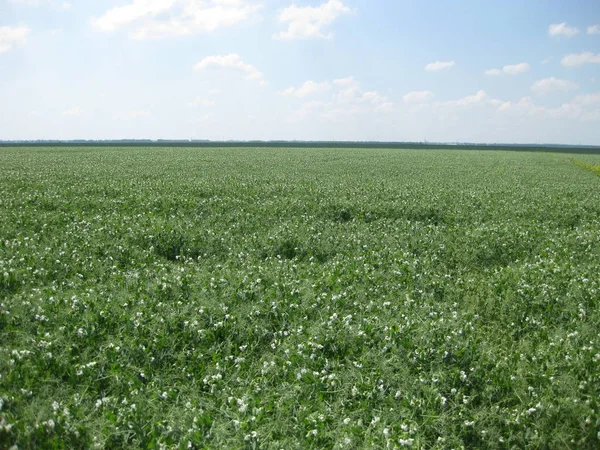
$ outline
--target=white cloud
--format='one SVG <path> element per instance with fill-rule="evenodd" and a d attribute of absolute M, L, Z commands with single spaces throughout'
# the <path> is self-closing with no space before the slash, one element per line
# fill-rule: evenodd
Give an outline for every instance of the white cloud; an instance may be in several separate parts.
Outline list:
<path fill-rule="evenodd" d="M 113 117 L 114 120 L 133 120 L 150 117 L 151 114 L 147 111 L 143 110 L 133 110 L 125 113 L 115 114 Z"/>
<path fill-rule="evenodd" d="M 572 37 L 579 34 L 579 29 L 575 27 L 569 26 L 564 22 L 559 24 L 553 24 L 549 26 L 548 33 L 551 36 L 559 36 Z"/>
<path fill-rule="evenodd" d="M 184 0 L 134 0 L 129 4 L 112 8 L 99 18 L 92 20 L 93 26 L 102 31 L 111 32 L 124 27 L 132 26 L 133 30 L 130 34 L 130 38 L 142 40 L 188 35 L 201 32 L 211 32 L 219 28 L 238 24 L 251 18 L 262 5 L 252 0 L 206 0 L 202 1 Z"/>
<path fill-rule="evenodd" d="M 287 24 L 288 29 L 273 36 L 276 39 L 301 39 L 324 38 L 329 39 L 333 37 L 332 33 L 324 33 L 323 28 L 330 24 L 343 14 L 348 14 L 353 12 L 339 0 L 330 0 L 318 6 L 311 6 L 299 7 L 294 4 L 282 10 L 277 16 L 280 23 Z"/>
<path fill-rule="evenodd" d="M 489 69 L 484 72 L 485 75 L 490 76 L 499 76 L 503 73 L 502 72 L 500 69 Z"/>
<path fill-rule="evenodd" d="M 513 65 L 506 65 L 499 69 L 496 68 L 487 70 L 483 73 L 488 76 L 500 76 L 501 74 L 514 75 L 520 74 L 529 71 L 530 67 L 529 63 L 521 63 Z"/>
<path fill-rule="evenodd" d="M 357 82 L 354 77 L 350 76 L 350 77 L 341 78 L 339 79 L 335 79 L 333 82 L 334 85 L 342 87 L 348 87 L 357 84 Z"/>
<path fill-rule="evenodd" d="M 588 113 L 583 110 L 580 106 L 573 103 L 567 103 L 555 108 L 540 108 L 540 113 L 544 115 L 549 118 L 556 119 L 580 119 L 585 120 L 584 118 Z"/>
<path fill-rule="evenodd" d="M 482 105 L 491 105 L 496 106 L 501 104 L 502 102 L 499 100 L 489 97 L 489 95 L 482 90 L 479 90 L 476 94 L 468 96 L 455 100 L 439 103 L 438 105 L 458 107 L 468 107 Z"/>
<path fill-rule="evenodd" d="M 251 80 L 258 81 L 261 85 L 265 85 L 266 83 L 263 78 L 263 74 L 253 66 L 242 61 L 241 57 L 237 54 L 229 54 L 225 55 L 218 55 L 205 57 L 192 68 L 196 71 L 200 71 L 212 69 L 224 69 L 238 71 L 244 74 L 246 79 Z"/>
<path fill-rule="evenodd" d="M 600 63 L 600 53 L 596 54 L 589 52 L 584 52 L 577 54 L 570 54 L 563 57 L 561 61 L 561 64 L 566 67 L 574 67 L 579 66 L 585 64 Z"/>
<path fill-rule="evenodd" d="M 369 92 L 364 92 L 362 95 L 362 100 L 366 102 L 368 102 L 375 105 L 381 105 L 385 103 L 388 103 L 387 98 L 376 91 L 367 91 Z"/>
<path fill-rule="evenodd" d="M 370 109 L 368 105 L 372 105 L 376 107 L 388 103 L 388 99 L 377 91 L 364 91 L 361 87 L 360 83 L 353 77 L 345 78 L 334 80 L 334 85 L 340 89 L 335 96 L 336 103 L 340 105 L 357 105 L 366 106 Z"/>
<path fill-rule="evenodd" d="M 367 91 L 363 90 L 359 82 L 353 77 L 347 77 L 334 80 L 326 83 L 330 87 L 327 89 L 335 89 L 330 101 L 326 102 L 322 101 L 313 101 L 305 102 L 294 114 L 292 118 L 294 121 L 301 120 L 308 117 L 318 117 L 330 121 L 336 121 L 349 118 L 353 116 L 378 113 L 382 114 L 394 111 L 395 104 L 387 99 L 388 98 L 377 91 Z M 289 88 L 284 92 L 289 95 L 295 94 L 295 88 Z"/>
<path fill-rule="evenodd" d="M 403 96 L 404 102 L 410 104 L 416 104 L 425 103 L 433 99 L 434 95 L 431 91 L 423 90 L 425 91 L 416 91 L 410 92 Z"/>
<path fill-rule="evenodd" d="M 530 97 L 523 97 L 517 102 L 509 102 L 511 101 L 504 102 L 499 106 L 497 110 L 502 113 L 510 113 L 520 115 L 532 115 L 544 112 L 544 108 L 535 105 Z"/>
<path fill-rule="evenodd" d="M 483 90 L 479 90 L 475 94 L 452 100 L 434 102 L 430 105 L 424 104 L 412 107 L 414 111 L 428 112 L 433 114 L 433 118 L 445 121 L 452 122 L 477 117 L 485 112 L 492 113 L 503 103 L 502 101 L 491 97 Z"/>
<path fill-rule="evenodd" d="M 474 116 L 465 116 L 469 111 L 477 111 L 477 114 L 483 114 L 486 110 L 491 114 L 496 113 L 504 116 L 533 117 L 537 120 L 546 120 L 565 119 L 581 121 L 583 122 L 600 120 L 600 92 L 576 96 L 569 102 L 553 108 L 548 108 L 536 105 L 531 97 L 523 97 L 516 101 L 503 101 L 489 97 L 484 91 L 478 91 L 476 94 L 455 100 L 443 102 L 437 102 L 433 104 L 433 112 L 442 119 L 465 120 Z M 490 120 L 494 116 L 489 116 Z"/>
<path fill-rule="evenodd" d="M 586 106 L 595 105 L 600 105 L 600 91 L 595 93 L 589 94 L 580 95 L 576 96 L 573 102 L 577 104 Z"/>
<path fill-rule="evenodd" d="M 531 86 L 531 90 L 535 93 L 539 95 L 546 95 L 552 92 L 557 91 L 566 91 L 578 89 L 578 85 L 576 83 L 566 80 L 559 79 L 555 77 L 551 77 L 543 79 L 537 81 Z"/>
<path fill-rule="evenodd" d="M 211 88 L 208 92 L 209 95 L 213 96 L 221 94 L 223 92 L 220 89 L 216 88 L 212 89 Z"/>
<path fill-rule="evenodd" d="M 545 64 L 543 65 L 550 63 L 552 61 L 552 57 L 548 57 L 541 61 L 541 64 Z"/>
<path fill-rule="evenodd" d="M 188 106 L 197 107 L 211 107 L 216 105 L 215 101 L 205 99 L 200 97 L 197 97 L 197 98 L 190 102 Z"/>
<path fill-rule="evenodd" d="M 282 91 L 280 94 L 285 95 L 293 95 L 297 97 L 305 97 L 311 95 L 317 95 L 326 92 L 331 89 L 331 84 L 328 82 L 317 82 L 308 80 L 299 87 L 298 88 L 290 87 Z"/>
<path fill-rule="evenodd" d="M 31 32 L 30 28 L 22 26 L 0 26 L 0 53 L 8 52 L 10 50 L 15 46 L 17 46 L 25 44 L 30 33 Z"/>
<path fill-rule="evenodd" d="M 9 0 L 10 2 L 27 6 L 31 7 L 46 6 L 50 6 L 66 10 L 70 9 L 72 5 L 70 1 L 48 0 Z"/>
<path fill-rule="evenodd" d="M 50 3 L 50 0 L 9 0 L 10 3 L 21 4 L 21 5 L 32 6 L 39 6 L 43 4 L 46 4 Z"/>
<path fill-rule="evenodd" d="M 530 68 L 530 65 L 527 63 L 518 63 L 520 64 L 502 66 L 504 67 L 502 69 L 505 74 L 511 75 L 515 75 L 527 72 Z"/>
<path fill-rule="evenodd" d="M 339 92 L 335 99 L 337 104 L 341 106 L 344 109 L 355 112 L 368 112 L 372 111 L 385 112 L 390 111 L 394 107 L 393 103 L 389 101 L 387 97 L 381 94 L 377 91 L 363 91 L 359 83 L 357 83 L 348 87 Z"/>
<path fill-rule="evenodd" d="M 579 95 L 575 97 L 572 103 L 575 107 L 581 108 L 581 114 L 579 118 L 583 121 L 600 121 L 600 91 L 590 94 Z"/>
<path fill-rule="evenodd" d="M 62 115 L 65 117 L 80 117 L 84 115 L 84 111 L 79 107 L 74 107 L 63 111 Z"/>
<path fill-rule="evenodd" d="M 592 25 L 587 28 L 587 34 L 592 35 L 600 35 L 600 25 Z"/>
<path fill-rule="evenodd" d="M 99 29 L 103 31 L 114 31 L 119 28 L 141 19 L 156 16 L 169 10 L 175 5 L 175 0 L 159 0 L 155 1 L 149 0 L 134 0 L 133 3 L 123 6 L 113 8 L 108 11 L 98 19 L 93 20 L 93 24 Z"/>
<path fill-rule="evenodd" d="M 600 120 L 600 92 L 576 96 L 571 102 L 562 104 L 561 106 L 553 108 L 546 108 L 541 106 L 535 105 L 530 97 L 523 97 L 517 102 L 504 102 L 498 107 L 498 111 L 502 113 L 509 113 L 524 116 L 524 115 L 535 116 L 545 119 L 569 119 L 583 121 L 596 121 Z"/>
<path fill-rule="evenodd" d="M 425 71 L 437 71 L 447 69 L 452 67 L 456 64 L 455 61 L 435 61 L 437 62 L 427 64 L 424 68 Z"/>
<path fill-rule="evenodd" d="M 394 111 L 395 107 L 393 102 L 385 102 L 376 106 L 375 109 L 376 112 L 390 112 Z"/>

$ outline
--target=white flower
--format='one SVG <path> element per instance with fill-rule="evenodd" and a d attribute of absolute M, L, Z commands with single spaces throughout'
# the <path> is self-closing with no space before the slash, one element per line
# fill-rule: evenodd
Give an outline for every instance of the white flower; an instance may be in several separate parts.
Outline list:
<path fill-rule="evenodd" d="M 414 439 L 410 438 L 408 439 L 404 439 L 400 438 L 399 440 L 399 444 L 402 446 L 412 446 L 414 442 Z"/>
<path fill-rule="evenodd" d="M 247 411 L 248 407 L 248 406 L 244 401 L 243 399 L 237 399 L 236 401 L 239 408 L 239 410 L 241 413 L 245 413 Z"/>
<path fill-rule="evenodd" d="M 251 439 L 256 439 L 258 437 L 258 433 L 256 431 L 252 431 L 250 434 L 245 436 L 244 439 L 247 441 Z"/>

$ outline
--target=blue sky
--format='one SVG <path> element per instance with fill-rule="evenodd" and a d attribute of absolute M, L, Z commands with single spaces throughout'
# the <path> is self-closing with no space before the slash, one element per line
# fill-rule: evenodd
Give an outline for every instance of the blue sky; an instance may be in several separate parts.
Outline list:
<path fill-rule="evenodd" d="M 588 0 L 467 1 L 343 0 L 0 0 L 0 139 L 117 139 L 121 138 L 208 139 L 268 139 L 499 142 L 587 144 L 600 145 L 600 2 Z"/>

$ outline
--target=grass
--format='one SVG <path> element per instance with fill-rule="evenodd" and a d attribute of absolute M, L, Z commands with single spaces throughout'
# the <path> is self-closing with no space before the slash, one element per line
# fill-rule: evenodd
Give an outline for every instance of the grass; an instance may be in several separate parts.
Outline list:
<path fill-rule="evenodd" d="M 595 448 L 599 447 L 600 345 L 600 179 L 572 164 L 569 155 L 528 152 L 364 149 L 74 148 L 0 148 L 0 448 L 259 448 Z M 591 165 L 600 157 L 585 155 Z"/>
<path fill-rule="evenodd" d="M 573 162 L 575 165 L 590 171 L 600 176 L 600 164 L 596 164 L 596 165 L 588 163 L 588 162 L 576 159 L 573 159 Z"/>

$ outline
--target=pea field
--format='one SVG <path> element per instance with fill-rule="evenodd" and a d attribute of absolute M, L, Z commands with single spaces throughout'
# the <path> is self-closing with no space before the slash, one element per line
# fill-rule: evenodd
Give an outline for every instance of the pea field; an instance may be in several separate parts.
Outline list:
<path fill-rule="evenodd" d="M 0 147 L 0 449 L 353 449 L 540 448 L 589 449 L 600 447 L 600 180 L 600 154 L 447 149 L 87 147 Z"/>

